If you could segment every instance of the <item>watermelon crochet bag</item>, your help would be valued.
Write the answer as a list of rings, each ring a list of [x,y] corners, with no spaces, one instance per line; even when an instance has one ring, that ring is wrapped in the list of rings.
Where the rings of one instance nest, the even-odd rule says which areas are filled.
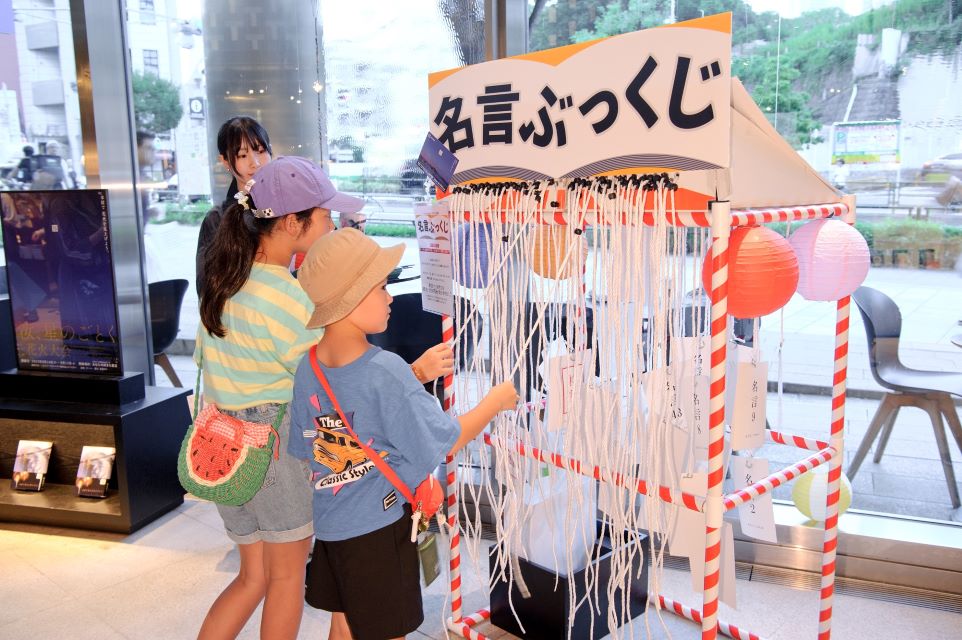
[[[200,369],[194,399],[194,420],[182,443],[178,459],[178,477],[183,488],[190,494],[219,504],[238,506],[248,502],[262,486],[272,457],[276,460],[278,456],[277,446],[279,439],[277,432],[286,410],[286,403],[280,407],[273,425],[249,422],[221,413],[214,404],[208,404],[198,414]]]

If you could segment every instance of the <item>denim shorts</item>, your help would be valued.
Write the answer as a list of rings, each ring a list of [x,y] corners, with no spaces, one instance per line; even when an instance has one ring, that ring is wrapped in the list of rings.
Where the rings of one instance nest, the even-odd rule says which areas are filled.
[[[280,438],[278,445],[278,460],[272,459],[263,484],[251,500],[241,506],[215,505],[224,523],[228,537],[237,544],[248,544],[260,541],[271,543],[283,543],[301,540],[313,536],[312,495],[309,464],[288,454],[288,445],[291,413],[287,412],[277,430]],[[273,424],[280,406],[276,404],[264,404],[236,411],[221,410],[225,414],[252,422]]]

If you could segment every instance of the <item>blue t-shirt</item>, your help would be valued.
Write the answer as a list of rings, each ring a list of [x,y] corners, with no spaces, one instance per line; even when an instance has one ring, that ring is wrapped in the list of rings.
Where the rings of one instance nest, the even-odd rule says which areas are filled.
[[[404,498],[366,456],[343,426],[311,366],[309,352],[301,361],[295,374],[288,450],[294,457],[311,461],[315,537],[326,542],[356,537],[387,526],[402,517]],[[338,368],[321,367],[343,411],[358,437],[380,454],[412,492],[444,459],[460,435],[460,423],[444,413],[433,396],[427,393],[401,357],[373,346],[357,360]]]

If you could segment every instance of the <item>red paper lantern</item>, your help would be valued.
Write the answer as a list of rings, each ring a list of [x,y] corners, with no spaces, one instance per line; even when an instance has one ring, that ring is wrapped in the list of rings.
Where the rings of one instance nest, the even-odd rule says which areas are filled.
[[[728,313],[737,318],[754,318],[769,314],[783,307],[797,290],[799,276],[798,260],[788,241],[768,227],[737,227],[732,231],[729,244],[728,288]],[[711,292],[710,251],[704,263],[702,277],[703,285],[706,291]]]

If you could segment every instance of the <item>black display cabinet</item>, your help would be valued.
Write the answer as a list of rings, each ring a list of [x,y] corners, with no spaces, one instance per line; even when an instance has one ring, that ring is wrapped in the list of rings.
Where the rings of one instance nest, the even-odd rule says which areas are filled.
[[[0,479],[0,520],[127,533],[133,532],[183,503],[184,492],[177,478],[176,465],[180,444],[191,422],[187,397],[189,390],[144,387],[142,373],[115,378],[97,378],[73,374],[38,374],[11,370],[0,372]],[[106,499],[76,497],[75,482],[81,449],[84,445],[114,447],[117,453]],[[49,441],[54,443],[44,489],[40,493],[13,490],[10,480],[19,440]],[[77,401],[79,395],[88,402]]]

